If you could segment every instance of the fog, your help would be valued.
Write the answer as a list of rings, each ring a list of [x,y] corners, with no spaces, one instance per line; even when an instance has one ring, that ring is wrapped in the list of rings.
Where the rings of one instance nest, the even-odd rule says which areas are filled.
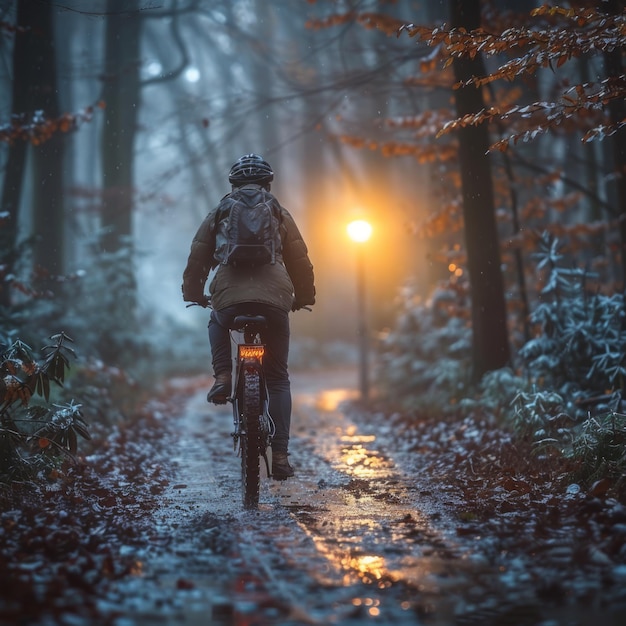
[[[331,6],[285,0],[271,3],[248,0],[169,2],[82,2],[75,0],[53,6],[58,98],[62,112],[73,114],[95,107],[66,137],[63,163],[65,234],[62,266],[67,274],[80,270],[93,252],[94,241],[106,231],[101,214],[107,150],[121,152],[118,138],[134,131],[132,155],[120,155],[117,168],[128,168],[132,175],[132,237],[139,307],[164,324],[171,319],[190,326],[206,323],[203,311],[186,309],[181,297],[181,278],[192,238],[203,217],[229,189],[227,173],[239,155],[254,152],[264,155],[276,172],[272,191],[294,216],[307,243],[315,269],[318,297],[314,312],[294,315],[293,323],[296,334],[333,339],[352,338],[356,310],[355,245],[346,237],[346,224],[355,217],[369,219],[375,229],[367,247],[367,300],[373,331],[391,323],[395,297],[403,282],[416,279],[424,285],[433,278],[425,244],[412,234],[412,224],[428,211],[430,171],[411,158],[383,158],[380,153],[343,142],[342,135],[359,135],[374,141],[383,132],[382,119],[406,109],[405,94],[394,94],[387,80],[391,74],[398,80],[414,69],[410,43],[399,43],[381,33],[354,25],[315,29],[309,27],[308,20],[323,17]],[[137,100],[125,100],[136,116],[136,127],[123,126],[119,136],[109,133],[110,115],[121,102],[106,102],[106,87],[114,81],[122,95],[134,71],[139,82]],[[2,119],[10,119],[12,90],[18,83],[11,70],[12,35],[3,40]],[[27,238],[33,228],[29,179],[26,175],[19,216],[20,235]],[[135,59],[123,31],[135,21],[139,55]],[[113,22],[120,24],[114,51],[105,44]],[[395,11],[410,18],[414,3],[402,3]],[[3,2],[3,13],[8,20],[15,10],[14,3]],[[113,54],[117,60],[116,68],[107,67]]]

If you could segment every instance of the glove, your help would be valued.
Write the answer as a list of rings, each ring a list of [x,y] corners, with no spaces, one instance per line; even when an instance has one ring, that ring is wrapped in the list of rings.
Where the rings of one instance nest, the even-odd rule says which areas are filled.
[[[186,294],[183,290],[183,300],[186,302],[191,302],[192,304],[196,304],[206,309],[210,304],[210,297],[203,294],[204,295],[193,294],[193,296]]]
[[[307,307],[312,305],[315,304],[315,300],[313,297],[313,301],[302,301],[300,300],[296,297],[293,302],[292,306],[291,311],[294,312],[303,308],[307,308]]]

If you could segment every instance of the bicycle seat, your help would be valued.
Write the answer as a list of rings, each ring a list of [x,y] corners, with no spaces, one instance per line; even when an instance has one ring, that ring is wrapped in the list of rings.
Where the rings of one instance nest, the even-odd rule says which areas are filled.
[[[239,315],[234,318],[232,326],[233,329],[240,331],[247,327],[252,328],[261,329],[266,327],[267,323],[265,317],[261,315]]]

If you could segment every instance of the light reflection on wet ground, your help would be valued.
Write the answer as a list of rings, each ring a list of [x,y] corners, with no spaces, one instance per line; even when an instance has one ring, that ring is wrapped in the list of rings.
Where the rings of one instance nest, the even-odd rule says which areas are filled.
[[[155,519],[157,532],[152,549],[142,556],[143,574],[136,579],[136,591],[148,598],[131,612],[138,619],[120,624],[221,624],[225,626],[331,624],[342,626],[364,623],[406,625],[490,624],[504,612],[503,625],[548,624],[531,590],[526,589],[524,564],[504,571],[478,547],[479,537],[456,537],[453,523],[446,517],[445,506],[433,509],[432,502],[452,501],[453,493],[423,498],[422,493],[433,493],[413,471],[383,426],[364,431],[348,417],[341,404],[355,396],[355,372],[328,372],[293,377],[294,403],[291,452],[297,478],[280,483],[263,478],[259,511],[242,512],[239,481],[239,464],[231,445],[232,418],[228,407],[206,407],[204,387],[191,397],[176,426],[178,438],[172,452],[179,470]],[[146,584],[152,585],[151,597],[146,596]],[[152,596],[154,607],[146,610]]]
[[[207,408],[202,394],[190,399],[183,421],[176,460],[180,468],[180,483],[173,486],[168,494],[170,505],[163,510],[163,532],[173,525],[181,529],[194,524],[207,512],[227,526],[233,543],[220,579],[219,603],[212,607],[228,605],[224,623],[237,623],[232,616],[244,606],[263,623],[298,623],[339,624],[373,620],[377,623],[413,624],[418,613],[425,615],[434,611],[430,598],[441,592],[442,582],[448,585],[454,576],[447,562],[455,555],[454,549],[430,527],[426,519],[412,503],[413,496],[391,459],[377,447],[376,434],[361,432],[341,411],[342,402],[354,397],[353,372],[327,373],[317,379],[295,377],[292,435],[292,461],[297,470],[296,479],[279,483],[263,479],[259,512],[241,512],[238,461],[230,447],[231,416],[228,408]],[[209,593],[201,594],[206,585],[215,588],[201,570],[220,560],[210,556],[195,565],[194,594],[210,604]],[[163,588],[179,585],[176,571],[156,575]],[[194,562],[193,539],[177,552]],[[244,576],[249,577],[248,586],[235,590],[227,582]],[[280,620],[261,606],[272,596],[272,610],[280,614]]]
[[[331,565],[334,578],[329,579],[327,574],[311,573],[321,584],[339,583],[344,586],[367,585],[367,595],[353,600],[370,617],[414,620],[417,599],[421,611],[432,610],[431,597],[453,581],[461,560],[456,547],[432,528],[425,517],[413,503],[414,495],[390,458],[376,447],[376,434],[362,432],[341,411],[341,403],[355,395],[351,389],[335,389],[298,397],[296,442],[305,449],[299,455],[299,483],[279,487],[283,492],[290,491],[290,503],[286,504],[302,529],[312,540],[319,554],[324,556]],[[292,503],[308,481],[310,489],[316,484],[314,504],[322,500],[323,508],[316,510],[315,506]],[[318,480],[320,460],[330,467],[329,477]],[[381,593],[396,586],[401,590],[387,598]],[[450,559],[458,561],[454,568],[449,567]]]

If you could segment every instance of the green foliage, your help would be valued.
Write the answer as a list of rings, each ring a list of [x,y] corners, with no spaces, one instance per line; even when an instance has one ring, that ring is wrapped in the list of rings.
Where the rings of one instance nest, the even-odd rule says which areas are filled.
[[[622,405],[624,390],[626,335],[622,294],[591,293],[588,284],[594,275],[577,268],[564,268],[565,256],[561,254],[559,240],[544,234],[537,257],[537,269],[546,273],[541,301],[530,317],[537,330],[537,336],[525,344],[519,352],[522,367],[533,386],[532,391],[521,389],[514,399],[510,422],[520,436],[533,440],[539,449],[549,445],[576,462],[578,479],[588,484],[594,479],[611,478],[617,489],[623,489],[622,478],[626,469],[626,419],[618,410]]]
[[[52,337],[53,343],[42,347],[42,358],[35,358],[30,347],[17,339],[10,345],[4,345],[0,354],[0,480],[6,481],[32,478],[41,472],[48,474],[59,466],[64,459],[73,457],[77,449],[77,437],[90,438],[88,428],[83,418],[80,406],[73,403],[58,405],[51,402],[51,383],[62,386],[73,350],[66,344],[72,340],[63,332]],[[35,396],[42,398],[42,403],[33,402]]]
[[[93,357],[100,357],[105,363],[126,366],[133,364],[146,351],[145,336],[140,331],[140,325],[136,318],[135,254],[130,244],[113,253],[97,252],[87,264],[82,272],[79,280],[65,284],[59,302],[59,315],[65,328],[80,340],[83,351]]]
[[[518,375],[510,368],[502,368],[487,373],[483,376],[479,384],[475,398],[464,398],[459,405],[465,410],[477,411],[500,420],[510,413],[510,408],[521,391],[527,387],[527,381]]]
[[[571,429],[575,422],[564,409],[565,403],[562,396],[553,391],[522,391],[518,392],[512,402],[513,410],[511,421],[517,433],[524,438],[529,438],[542,445],[549,444],[561,449],[565,443],[571,441],[573,435]]]
[[[464,294],[456,287],[450,286],[437,288],[428,303],[421,303],[410,287],[405,290],[399,303],[400,307],[396,327],[380,339],[380,380],[386,396],[400,402],[403,406],[421,410],[431,410],[446,413],[456,410],[458,401],[468,392],[471,363],[471,331],[462,314]]]
[[[134,276],[135,265],[133,248],[129,245],[114,253],[104,253],[97,250],[94,242],[94,256],[85,262],[84,268],[72,275],[57,277],[53,281],[48,277],[35,277],[29,281],[29,290],[0,316],[0,332],[18,334],[26,343],[37,344],[44,337],[52,334],[60,328],[79,340],[81,354],[100,359],[109,364],[132,366],[146,350],[146,337],[136,319],[136,288]]]
[[[623,488],[626,474],[626,415],[620,413],[612,412],[604,416],[596,417],[589,417],[582,425],[580,432],[573,443],[570,454],[571,458],[578,463],[577,475],[580,480],[588,483],[603,478],[608,478],[616,482],[617,486]]]
[[[624,353],[626,349],[626,330],[623,326],[624,315],[622,295],[590,294],[586,286],[591,275],[583,270],[562,268],[562,257],[559,253],[559,241],[547,235],[542,239],[542,249],[538,254],[538,269],[548,269],[545,286],[542,291],[543,300],[531,314],[531,322],[539,328],[539,335],[523,346],[519,353],[524,368],[532,379],[542,388],[552,389],[567,399],[566,408],[569,413],[584,416],[585,411],[578,408],[576,402],[593,395],[603,396],[611,392],[624,392]]]
[[[519,437],[534,442],[537,450],[550,449],[569,458],[575,463],[577,479],[588,485],[601,478],[609,478],[617,489],[625,489],[623,477],[626,473],[626,416],[622,413],[626,364],[626,334],[622,296],[591,292],[589,285],[593,277],[589,272],[564,266],[566,261],[557,239],[545,234],[535,257],[543,282],[540,301],[531,316],[536,335],[519,350],[519,372],[506,368],[487,373],[475,389],[468,384],[470,337],[464,310],[467,302],[453,289],[439,289],[428,303],[423,304],[408,290],[404,293],[396,327],[386,335],[381,343],[382,357],[381,381],[386,397],[407,407],[445,414],[458,409],[481,414],[510,424]]]

